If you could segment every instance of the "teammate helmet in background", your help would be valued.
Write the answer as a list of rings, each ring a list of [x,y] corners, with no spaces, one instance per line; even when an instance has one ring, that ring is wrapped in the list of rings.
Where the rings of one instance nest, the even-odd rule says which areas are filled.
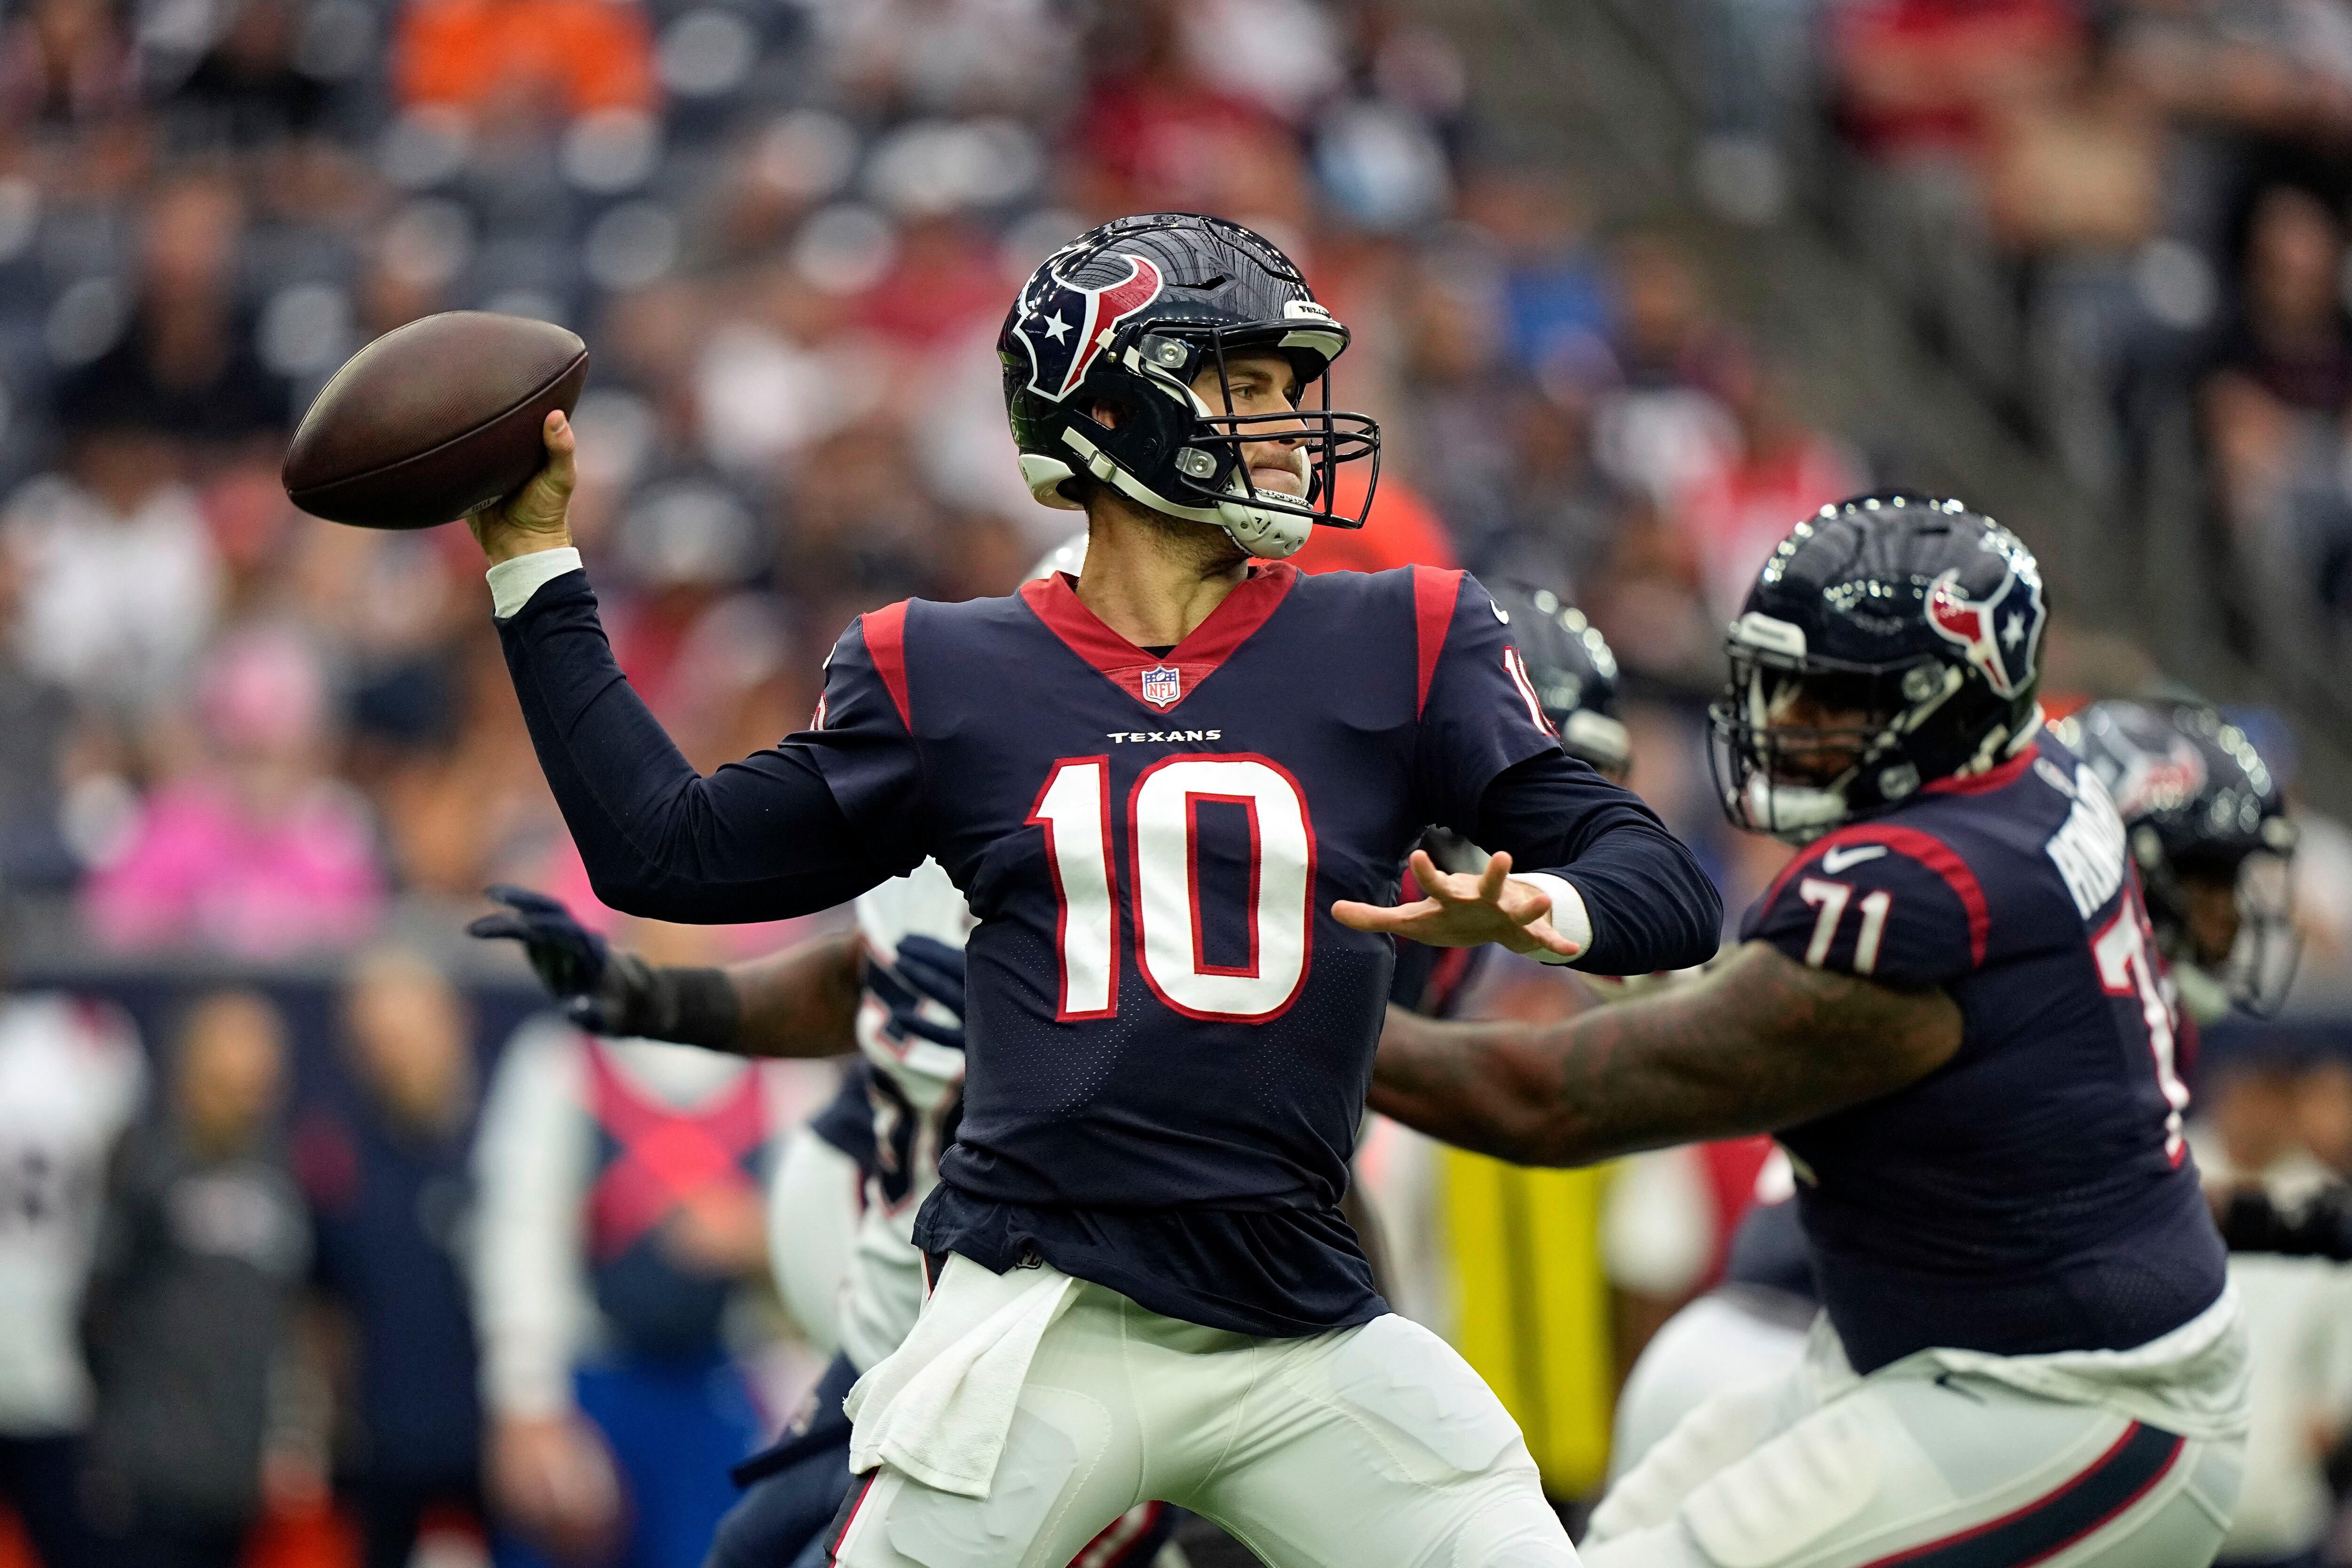
[[[1620,782],[1631,770],[1631,739],[1617,709],[1617,664],[1604,638],[1582,613],[1549,590],[1505,580],[1489,590],[1496,603],[1509,618],[1508,632],[1536,698],[1568,752]]]
[[[1315,298],[1297,267],[1267,239],[1217,217],[1164,213],[1127,218],[1092,229],[1050,256],[1022,287],[998,339],[1007,408],[1024,479],[1035,498],[1053,507],[1080,508],[1076,476],[1082,472],[1162,514],[1220,527],[1253,555],[1277,559],[1297,552],[1316,523],[1360,528],[1378,478],[1379,430],[1369,416],[1330,410],[1329,367],[1349,344],[1349,333]],[[1297,372],[1297,413],[1234,414],[1224,361],[1240,350],[1283,352]],[[1294,438],[1308,455],[1308,491],[1303,498],[1255,487],[1241,455],[1244,443]],[[1338,465],[1362,459],[1370,465],[1360,504],[1347,516],[1332,511]],[[1213,366],[1228,395],[1216,406],[1193,392],[1194,379]],[[1097,420],[1094,411],[1106,403],[1118,411],[1116,424]],[[1307,407],[1307,389],[1319,382],[1319,407]]]
[[[1825,507],[1776,547],[1728,632],[1729,686],[1711,709],[1717,786],[1734,824],[1798,842],[1895,806],[1936,779],[1986,771],[2020,749],[2039,728],[2040,649],[2047,614],[2037,562],[2013,533],[1958,501],[1890,491]]]
[[[2244,733],[2203,703],[2109,701],[2094,704],[2053,727],[2105,785],[2123,821],[2152,925],[2192,1007],[2210,1021],[2227,1004],[2197,995],[2197,980],[2184,967],[2220,984],[2229,1001],[2265,1017],[2284,999],[2299,957],[2299,943],[2292,928],[2289,872],[2297,837],[2277,782]],[[2235,941],[2202,942],[2192,905],[2200,884],[2234,898]]]

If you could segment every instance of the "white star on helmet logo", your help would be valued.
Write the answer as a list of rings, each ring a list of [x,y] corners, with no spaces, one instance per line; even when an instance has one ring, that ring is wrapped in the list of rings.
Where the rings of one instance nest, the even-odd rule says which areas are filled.
[[[2024,622],[2021,612],[2013,612],[2006,621],[2000,638],[2006,648],[2013,652],[2024,637]]]
[[[1071,329],[1071,324],[1063,319],[1058,313],[1045,319],[1045,329],[1050,340],[1057,343],[1063,340]]]

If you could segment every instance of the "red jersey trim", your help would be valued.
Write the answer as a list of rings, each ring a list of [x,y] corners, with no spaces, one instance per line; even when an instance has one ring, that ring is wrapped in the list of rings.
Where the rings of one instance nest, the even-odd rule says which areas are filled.
[[[1415,716],[1418,720],[1425,706],[1458,600],[1464,572],[1416,565],[1409,569],[1412,577],[1418,665]]]
[[[1255,565],[1199,626],[1162,659],[1147,653],[1110,629],[1078,599],[1069,576],[1059,572],[1024,584],[1019,594],[1043,624],[1073,652],[1149,712],[1164,715],[1181,705],[1273,615],[1300,575],[1286,562]],[[1142,679],[1144,672],[1171,669],[1177,671],[1176,694],[1166,703],[1146,699]]]
[[[1769,910],[1793,875],[1832,848],[1881,843],[1925,866],[1943,879],[1961,903],[1968,919],[1972,963],[1982,965],[1989,943],[1990,915],[1988,902],[1977,876],[1957,852],[1927,831],[1897,825],[1865,822],[1841,829],[1815,841],[1784,867],[1768,889],[1763,906]]]
[[[2031,765],[2038,751],[2033,747],[2029,747],[2014,758],[1983,773],[1966,776],[1948,776],[1923,786],[1922,794],[1975,795],[1996,791],[2016,781]]]
[[[904,726],[912,733],[911,713],[905,658],[904,625],[908,605],[904,601],[862,615],[861,626],[868,654],[890,695]]]

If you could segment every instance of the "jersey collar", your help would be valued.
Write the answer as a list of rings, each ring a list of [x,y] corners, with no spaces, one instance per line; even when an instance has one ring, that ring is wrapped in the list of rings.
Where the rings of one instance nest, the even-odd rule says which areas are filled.
[[[1155,657],[1113,631],[1077,598],[1073,579],[1059,571],[1024,584],[1020,594],[1039,620],[1067,647],[1150,713],[1168,714],[1183,702],[1271,617],[1300,574],[1286,562],[1255,565],[1213,612],[1164,658]]]

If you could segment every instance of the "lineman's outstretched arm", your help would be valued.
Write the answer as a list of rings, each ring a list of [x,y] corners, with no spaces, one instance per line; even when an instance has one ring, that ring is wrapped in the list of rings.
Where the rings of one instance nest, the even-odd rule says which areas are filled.
[[[603,936],[581,925],[561,901],[528,889],[499,884],[488,892],[507,912],[478,918],[467,929],[477,938],[520,941],[536,974],[575,1024],[600,1034],[680,1042],[753,1057],[805,1058],[840,1055],[858,1049],[853,1030],[863,979],[861,949],[854,932],[831,933],[766,956],[722,968],[650,965],[635,954],[612,949]]]
[[[524,488],[469,521],[491,562],[501,643],[538,757],[601,900],[625,913],[680,923],[744,923],[812,913],[838,904],[884,879],[887,871],[873,866],[814,762],[791,747],[774,747],[702,778],[680,754],[619,670],[596,614],[596,601],[572,549],[566,515],[572,480],[573,436],[562,413],[551,413],[544,431],[551,461]]]
[[[1778,1130],[1914,1082],[1953,1057],[1962,1039],[1960,1009],[1942,989],[1906,990],[1806,967],[1763,942],[1751,942],[1706,976],[1545,1027],[1515,1022],[1456,1024],[1422,1019],[1391,1007],[1380,1046],[1371,1108],[1445,1142],[1528,1166],[1578,1166],[1647,1148]]]

